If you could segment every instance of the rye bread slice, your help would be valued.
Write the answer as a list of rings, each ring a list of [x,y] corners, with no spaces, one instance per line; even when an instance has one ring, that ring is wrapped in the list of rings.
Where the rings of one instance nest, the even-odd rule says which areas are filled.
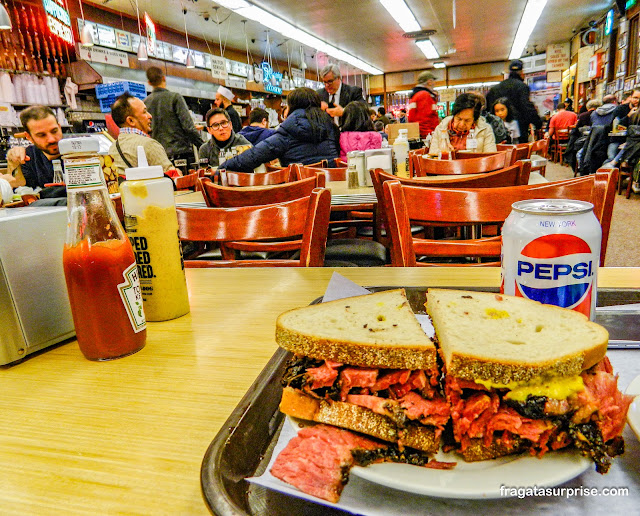
[[[293,309],[280,315],[276,323],[276,342],[283,348],[294,353],[310,357],[361,366],[404,369],[431,369],[436,367],[436,349],[433,342],[423,331],[410,306],[403,289],[391,290]]]
[[[426,307],[434,325],[447,375],[468,380],[482,379],[504,384],[514,381],[527,381],[544,375],[569,377],[576,375],[596,364],[605,356],[608,342],[608,333],[605,328],[588,320],[586,316],[578,312],[518,297],[490,293],[439,289],[428,289]]]

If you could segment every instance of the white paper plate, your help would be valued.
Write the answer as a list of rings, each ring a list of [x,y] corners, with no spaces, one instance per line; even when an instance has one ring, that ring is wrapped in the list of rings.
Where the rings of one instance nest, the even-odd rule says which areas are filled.
[[[468,463],[456,454],[439,451],[435,456],[436,460],[444,462],[457,462],[456,468],[449,470],[441,470],[396,463],[375,464],[365,467],[352,467],[351,474],[376,484],[411,493],[441,498],[464,499],[478,499],[509,498],[511,495],[500,487],[553,487],[573,479],[591,467],[595,467],[590,459],[583,457],[576,449],[549,452],[541,459],[527,455],[510,456],[491,460]],[[296,431],[314,423],[287,416],[288,421]]]

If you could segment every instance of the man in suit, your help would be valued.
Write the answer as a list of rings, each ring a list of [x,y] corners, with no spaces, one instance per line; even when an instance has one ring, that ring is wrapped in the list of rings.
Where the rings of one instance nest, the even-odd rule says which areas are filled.
[[[337,125],[340,125],[341,119],[345,106],[350,102],[355,101],[366,102],[363,96],[362,88],[342,83],[341,78],[341,74],[338,66],[334,64],[330,64],[321,69],[320,76],[324,84],[324,88],[317,91],[322,101],[322,109],[332,116]]]

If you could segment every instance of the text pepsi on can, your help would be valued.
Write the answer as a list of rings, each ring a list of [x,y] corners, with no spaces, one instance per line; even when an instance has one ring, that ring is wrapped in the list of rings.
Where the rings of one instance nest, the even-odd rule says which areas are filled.
[[[600,224],[593,212],[593,204],[583,201],[556,199],[536,199],[515,202],[512,206],[512,211],[503,226],[502,239],[501,270],[502,274],[501,293],[530,299],[578,311],[593,320],[595,316],[597,289],[597,275],[600,258],[602,232]]]

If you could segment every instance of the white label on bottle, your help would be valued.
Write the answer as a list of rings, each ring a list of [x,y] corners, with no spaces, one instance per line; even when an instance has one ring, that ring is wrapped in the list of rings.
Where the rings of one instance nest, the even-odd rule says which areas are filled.
[[[146,328],[146,322],[138,273],[137,267],[135,261],[123,271],[124,282],[117,285],[124,306],[132,326],[134,332],[138,333]]]
[[[99,157],[93,158],[84,158],[72,159],[68,158],[64,160],[64,167],[67,189],[94,187],[106,185],[103,175]]]

